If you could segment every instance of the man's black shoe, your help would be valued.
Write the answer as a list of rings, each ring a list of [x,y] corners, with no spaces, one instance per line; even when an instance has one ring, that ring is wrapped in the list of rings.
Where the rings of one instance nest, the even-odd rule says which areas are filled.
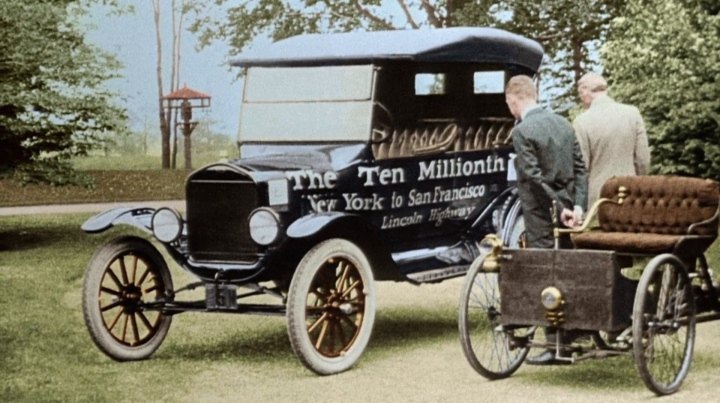
[[[570,361],[560,360],[555,358],[555,352],[551,350],[545,350],[545,351],[533,357],[527,358],[525,362],[530,365],[567,365],[571,363]]]

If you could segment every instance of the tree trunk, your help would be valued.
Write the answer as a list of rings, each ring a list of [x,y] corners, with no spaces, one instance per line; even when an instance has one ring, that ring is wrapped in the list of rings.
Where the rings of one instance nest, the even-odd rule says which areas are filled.
[[[192,170],[192,158],[191,151],[192,147],[191,140],[192,127],[186,127],[183,134],[184,134],[183,138],[184,146],[184,164],[185,170],[189,171]],[[185,126],[191,126],[186,123]]]
[[[176,109],[175,111],[173,119],[175,123],[173,127],[172,134],[172,140],[171,163],[171,168],[176,170],[177,166],[176,160],[177,162],[178,142],[178,132],[177,128],[179,120],[178,119],[178,114]]]
[[[583,73],[582,65],[583,57],[583,40],[580,33],[574,32],[571,37],[572,49],[572,69],[574,76],[574,84],[576,87]]]
[[[170,128],[169,119],[170,121],[169,111],[166,112],[163,104],[162,61],[162,46],[160,26],[160,0],[154,0],[153,5],[156,36],[157,62],[156,69],[157,77],[159,108],[159,116],[161,137],[162,157],[162,169],[170,169]]]

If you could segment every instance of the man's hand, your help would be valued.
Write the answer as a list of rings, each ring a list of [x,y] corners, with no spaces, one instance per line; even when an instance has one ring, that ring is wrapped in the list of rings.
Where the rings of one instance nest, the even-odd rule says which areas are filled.
[[[566,226],[570,228],[576,227],[582,225],[583,219],[582,215],[582,211],[574,211],[563,207],[560,218],[562,223]]]

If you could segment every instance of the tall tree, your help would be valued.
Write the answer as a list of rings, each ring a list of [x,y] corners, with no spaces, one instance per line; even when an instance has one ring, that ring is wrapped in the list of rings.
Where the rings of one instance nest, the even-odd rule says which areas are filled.
[[[495,1],[493,14],[499,18],[499,26],[535,39],[543,45],[549,62],[544,64],[542,72],[543,78],[551,94],[553,107],[561,111],[566,111],[574,104],[575,94],[574,86],[585,72],[599,69],[600,63],[598,50],[606,38],[612,20],[619,15],[624,0],[548,0],[540,1],[514,0]],[[474,3],[466,6],[466,10],[475,7]]]
[[[163,100],[164,93],[163,52],[163,31],[161,23],[163,11],[161,7],[161,0],[153,0],[153,16],[156,38],[156,72],[159,106],[159,117],[161,136],[162,169],[176,168],[177,144],[177,123],[179,118],[178,109],[173,111],[165,108]],[[181,44],[182,34],[184,30],[183,25],[187,14],[197,6],[190,0],[172,0],[170,7],[171,31],[171,57],[169,83],[169,93],[179,90],[181,58]]]
[[[544,69],[544,81],[553,89],[552,94],[561,110],[567,110],[574,92],[572,88],[584,71],[598,68],[597,50],[604,39],[611,20],[616,16],[625,0],[548,0],[537,2],[521,0],[350,0],[259,0],[251,2],[245,1],[238,5],[227,5],[226,18],[218,20],[205,13],[191,26],[200,36],[201,44],[218,39],[230,42],[232,55],[240,52],[257,36],[268,36],[274,40],[303,33],[330,32],[360,30],[436,28],[455,26],[494,26],[507,29],[537,40],[544,46],[550,62]],[[222,4],[227,0],[218,0]]]
[[[244,1],[239,4],[225,0],[217,0],[216,3],[226,7],[227,12],[219,19],[210,12],[198,12],[198,17],[190,28],[199,34],[200,42],[206,44],[218,39],[228,41],[231,47],[231,55],[238,54],[257,37],[269,36],[273,41],[304,33],[333,32],[343,32],[357,30],[368,30],[416,29],[422,27],[442,28],[456,25],[462,14],[468,12],[473,14],[475,23],[482,22],[486,24],[494,20],[486,14],[494,2],[487,0],[419,0],[270,0]]]
[[[609,41],[603,49],[603,57],[615,97],[638,106],[645,117],[652,149],[653,168],[657,173],[698,176],[720,179],[720,39],[720,2],[705,0],[630,0],[622,17],[616,20]]]
[[[32,2],[21,2],[10,0],[0,0],[0,173],[20,170],[29,176],[25,178],[61,182],[68,178],[67,174],[71,169],[67,161],[70,157],[83,154],[103,141],[104,135],[126,131],[126,112],[112,103],[115,95],[103,87],[105,81],[116,76],[119,64],[114,57],[87,43],[78,18],[88,4],[69,0],[40,0]]]

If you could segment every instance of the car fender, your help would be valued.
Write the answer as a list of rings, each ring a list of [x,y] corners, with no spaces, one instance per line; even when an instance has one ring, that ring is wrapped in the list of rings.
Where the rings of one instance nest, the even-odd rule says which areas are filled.
[[[146,207],[136,208],[118,207],[100,213],[88,219],[82,224],[81,229],[88,233],[101,233],[114,226],[121,225],[129,225],[150,234],[152,233],[151,219],[156,209]]]
[[[288,237],[297,239],[315,235],[334,222],[344,218],[354,217],[356,216],[340,212],[328,212],[326,213],[320,213],[304,216],[292,223],[288,228],[286,232]]]

